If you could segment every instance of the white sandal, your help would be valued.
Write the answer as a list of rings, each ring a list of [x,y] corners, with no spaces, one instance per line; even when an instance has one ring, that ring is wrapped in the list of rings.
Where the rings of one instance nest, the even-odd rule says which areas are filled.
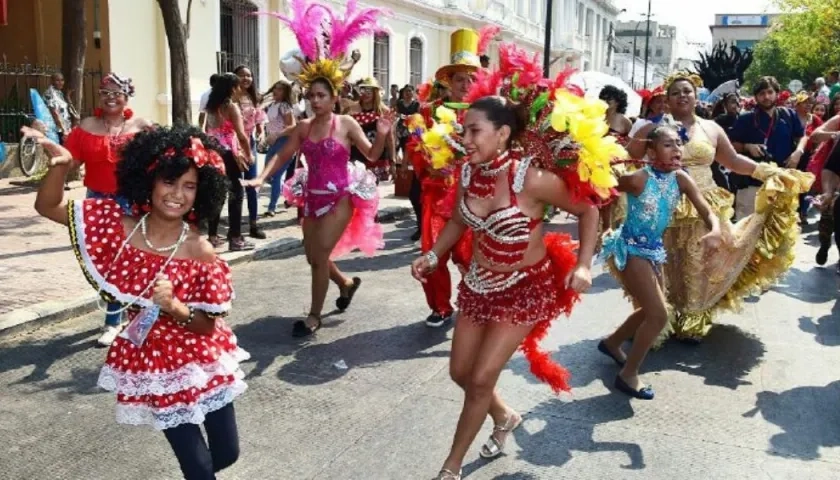
[[[515,412],[511,412],[507,417],[504,425],[495,425],[493,431],[488,440],[481,448],[479,453],[482,458],[489,459],[497,457],[502,453],[509,434],[521,425],[523,418]],[[500,441],[494,436],[498,433],[505,433],[504,440]],[[513,419],[513,425],[510,424]]]
[[[434,480],[461,480],[461,473],[460,470],[457,474],[448,469],[442,469],[435,478]]]

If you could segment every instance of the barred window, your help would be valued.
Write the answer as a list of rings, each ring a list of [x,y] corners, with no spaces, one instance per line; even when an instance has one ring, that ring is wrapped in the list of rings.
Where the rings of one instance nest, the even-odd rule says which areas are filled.
[[[423,59],[423,43],[421,39],[414,36],[410,41],[410,73],[409,84],[416,87],[423,83],[423,73],[422,69]]]
[[[388,34],[377,34],[374,39],[373,74],[384,92],[389,91],[390,85],[389,73],[390,67],[390,39]]]

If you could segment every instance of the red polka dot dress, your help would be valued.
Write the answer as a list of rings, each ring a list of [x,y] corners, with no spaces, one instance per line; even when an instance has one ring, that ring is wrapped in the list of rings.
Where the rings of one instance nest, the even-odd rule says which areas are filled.
[[[161,430],[187,423],[202,424],[207,413],[220,409],[231,402],[246,389],[239,363],[250,356],[237,346],[236,337],[221,318],[228,313],[234,294],[229,266],[220,257],[211,262],[175,258],[167,265],[164,273],[173,284],[173,295],[187,305],[217,318],[215,331],[210,335],[196,334],[178,325],[163,311],[140,348],[130,341],[123,331],[110,348],[98,380],[98,386],[117,394],[116,422],[135,425],[149,425]],[[69,203],[71,241],[78,260],[88,281],[98,290],[106,301],[136,304],[127,313],[129,322],[138,314],[140,308],[151,306],[151,288],[145,293],[146,298],[134,299],[154,280],[166,261],[166,257],[143,251],[127,244],[117,258],[117,254],[127,238],[122,223],[123,211],[116,202],[106,199],[90,199]]]

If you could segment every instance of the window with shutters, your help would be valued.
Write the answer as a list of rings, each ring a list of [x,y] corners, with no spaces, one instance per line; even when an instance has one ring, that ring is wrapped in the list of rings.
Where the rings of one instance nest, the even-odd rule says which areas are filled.
[[[390,69],[390,39],[388,34],[380,33],[375,36],[374,43],[373,74],[384,92],[388,92],[390,87],[389,71]]]
[[[423,83],[423,41],[419,38],[415,37],[410,40],[410,67],[409,84],[416,87]]]

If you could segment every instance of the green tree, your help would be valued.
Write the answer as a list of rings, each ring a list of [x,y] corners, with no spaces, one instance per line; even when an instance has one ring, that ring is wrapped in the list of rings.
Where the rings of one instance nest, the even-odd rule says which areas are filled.
[[[777,5],[783,13],[772,28],[771,36],[777,41],[785,62],[793,71],[808,72],[818,69],[823,72],[832,66],[840,64],[840,0],[776,0]]]
[[[749,91],[760,77],[767,75],[775,76],[782,86],[786,88],[790,81],[796,79],[801,80],[807,88],[818,76],[823,76],[829,65],[824,62],[814,65],[810,65],[805,69],[794,67],[787,62],[787,53],[777,38],[777,32],[774,31],[755,46],[753,62],[745,74],[744,85]]]

